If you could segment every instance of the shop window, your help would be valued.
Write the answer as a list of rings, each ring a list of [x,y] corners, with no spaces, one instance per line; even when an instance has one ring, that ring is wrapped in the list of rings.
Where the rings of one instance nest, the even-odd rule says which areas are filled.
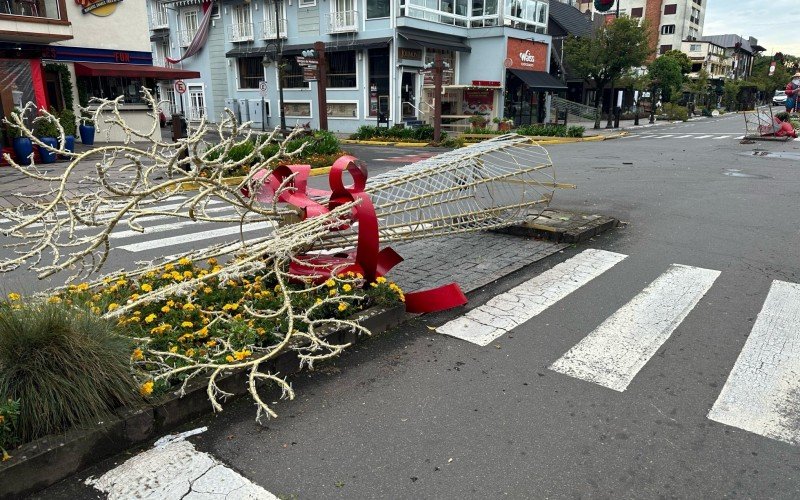
[[[540,0],[505,0],[505,12],[512,26],[523,29],[536,31],[537,28],[546,27],[548,15],[548,3]]]
[[[285,102],[284,106],[285,110],[285,115],[288,117],[292,117],[311,118],[311,102]]]
[[[380,49],[370,49],[368,52],[368,81],[370,88],[370,97],[369,116],[377,116],[381,97],[384,96],[388,99],[390,88],[390,56],[388,47]],[[380,111],[388,113],[388,109]]]
[[[673,15],[677,13],[677,4],[669,4],[664,6],[664,14],[667,15]]]
[[[634,18],[642,18],[643,16],[643,10],[642,6],[637,8],[632,8],[631,11],[631,17]]]
[[[356,65],[356,51],[330,52],[327,56],[328,67],[327,68],[327,82],[328,88],[354,88],[357,86]]]
[[[141,93],[142,86],[146,86],[151,89],[156,88],[152,79],[122,77],[109,77],[78,77],[79,89],[82,84],[86,88],[88,97],[96,97],[109,99],[113,99],[119,96],[123,96],[123,102],[128,103],[141,104],[145,103]]]
[[[670,35],[675,33],[675,25],[663,25],[661,28],[661,34],[664,35]]]
[[[262,58],[260,57],[246,57],[237,59],[238,77],[238,85],[239,89],[258,89],[260,81],[264,80]]]
[[[442,62],[445,64],[446,70],[448,65],[450,70],[455,71],[456,59],[454,51],[446,50],[430,49],[426,49],[425,54],[425,64],[433,64],[435,61],[435,57],[436,53],[440,53],[442,56]]]
[[[294,56],[289,56],[287,57],[283,57],[282,62],[283,84],[283,88],[308,88],[308,83],[303,80],[303,69],[297,63]]]
[[[317,3],[316,0],[299,0],[298,4],[299,8],[314,7],[315,7]]]
[[[385,18],[390,16],[390,0],[366,0],[366,9],[367,19]]]

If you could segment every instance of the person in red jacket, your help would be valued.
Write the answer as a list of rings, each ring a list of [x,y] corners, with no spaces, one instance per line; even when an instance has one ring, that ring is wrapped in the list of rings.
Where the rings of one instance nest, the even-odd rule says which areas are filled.
[[[797,133],[789,119],[789,113],[778,113],[775,117],[776,121],[780,123],[780,127],[774,133],[775,137],[787,137],[798,138]]]
[[[791,112],[796,112],[800,99],[800,72],[796,72],[792,79],[787,85],[785,91],[787,97],[785,107],[786,105],[786,112],[793,113]]]

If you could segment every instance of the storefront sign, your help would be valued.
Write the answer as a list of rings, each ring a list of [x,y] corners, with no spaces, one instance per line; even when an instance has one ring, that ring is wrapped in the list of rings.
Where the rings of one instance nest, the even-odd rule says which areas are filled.
[[[547,63],[548,45],[545,43],[519,39],[509,38],[507,45],[507,57],[505,63],[505,67],[511,69],[517,69],[533,71],[546,71]]]
[[[123,0],[75,0],[76,4],[82,7],[82,13],[85,14],[90,13],[97,16],[104,17],[110,15],[116,10],[117,5],[115,5]]]
[[[446,86],[449,85],[453,85],[454,79],[454,70],[443,70],[442,77],[442,85]],[[434,86],[434,78],[432,70],[422,70],[420,71],[424,78],[423,83],[424,86]]]
[[[478,87],[501,87],[501,82],[499,81],[489,81],[473,80],[471,85]]]
[[[490,114],[493,109],[495,90],[493,89],[465,89],[463,93],[464,112],[471,114]]]
[[[315,66],[307,66],[303,67],[303,76],[304,82],[311,82],[318,81],[319,77],[318,66],[314,65]]]
[[[422,49],[407,48],[399,47],[398,50],[398,59],[408,60],[421,61],[422,59]]]

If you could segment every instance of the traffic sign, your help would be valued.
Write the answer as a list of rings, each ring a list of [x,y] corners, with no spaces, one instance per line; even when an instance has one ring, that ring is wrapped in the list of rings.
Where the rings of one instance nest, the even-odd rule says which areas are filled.
[[[183,94],[185,93],[187,89],[186,84],[183,80],[176,80],[174,85],[175,91],[179,94]]]
[[[259,84],[259,91],[263,100],[265,98],[267,97],[267,89],[268,91],[267,82],[265,81],[260,81]]]

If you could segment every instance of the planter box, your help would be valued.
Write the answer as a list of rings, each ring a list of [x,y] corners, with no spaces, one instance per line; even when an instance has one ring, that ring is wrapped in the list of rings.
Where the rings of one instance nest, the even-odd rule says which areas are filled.
[[[187,385],[184,397],[180,397],[177,390],[164,395],[160,400],[140,408],[120,410],[115,416],[93,428],[73,430],[61,435],[48,436],[26,444],[15,450],[10,450],[13,459],[0,464],[0,499],[20,498],[45,488],[109,457],[168,432],[176,427],[213,411],[206,393],[206,384],[201,378]],[[374,307],[358,313],[352,318],[375,334],[380,334],[406,321],[410,317],[402,304],[391,307]],[[295,351],[287,351],[265,365],[264,369],[285,376],[300,372],[300,365]],[[247,371],[240,370],[218,378],[219,387],[237,397],[246,393]],[[335,343],[358,342],[366,336],[360,336],[349,329],[333,329],[324,337]]]

